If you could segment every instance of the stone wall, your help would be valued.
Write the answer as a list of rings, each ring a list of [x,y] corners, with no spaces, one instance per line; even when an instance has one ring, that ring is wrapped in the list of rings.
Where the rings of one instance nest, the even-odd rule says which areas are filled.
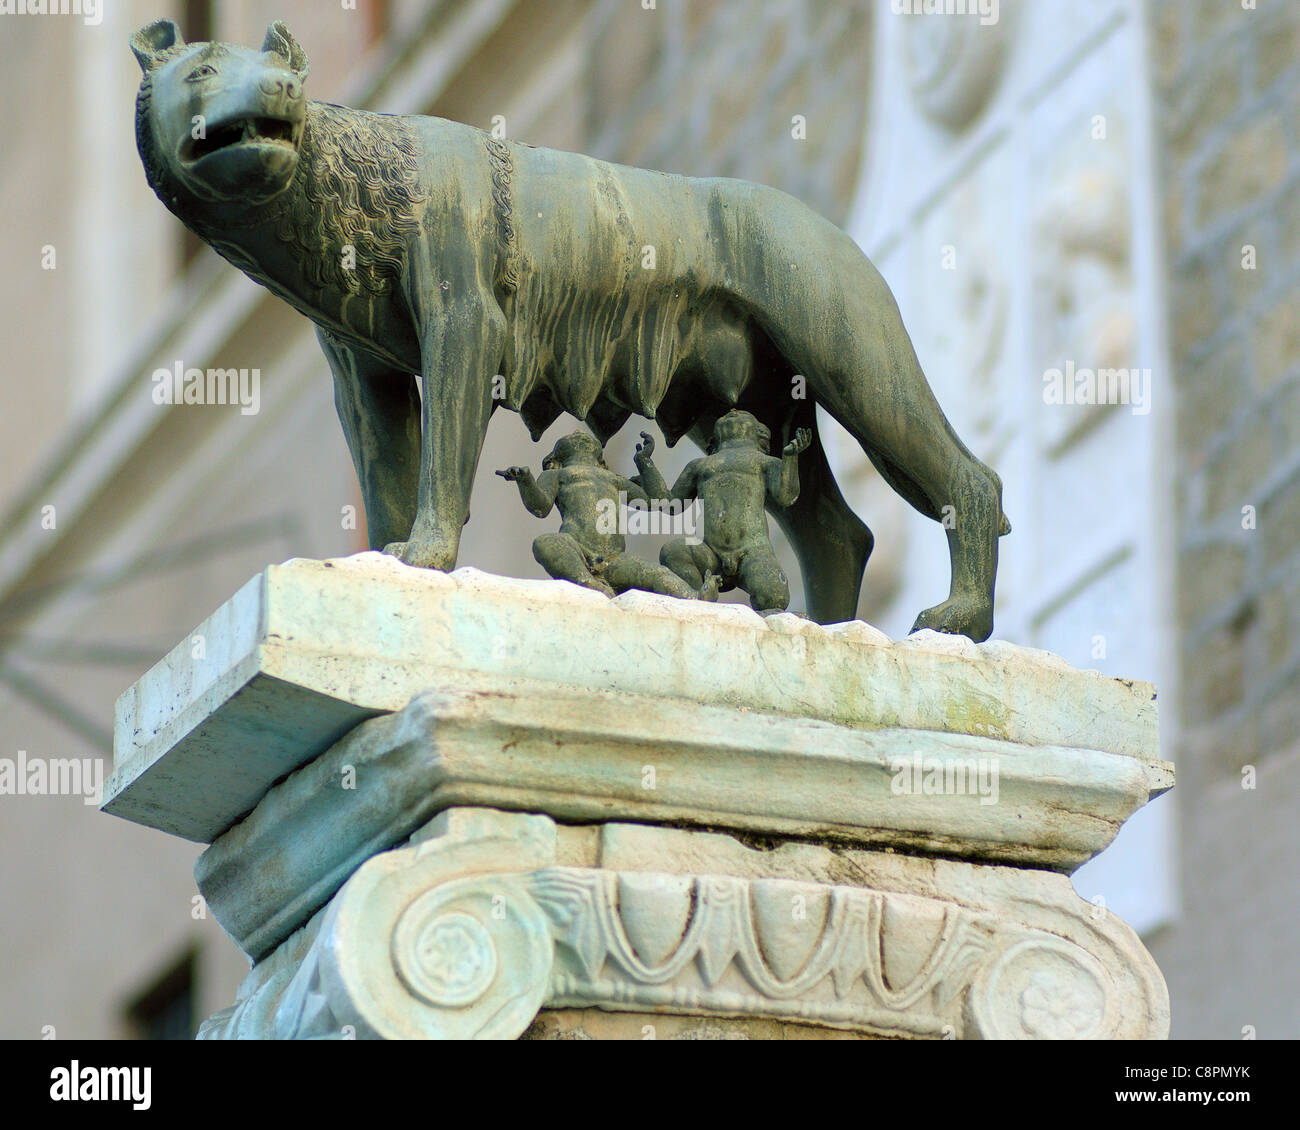
[[[1182,924],[1153,948],[1170,982],[1175,1036],[1235,1036],[1254,1026],[1260,1037],[1297,1035],[1295,962],[1287,962],[1282,939],[1294,933],[1294,876],[1282,873],[1285,826],[1294,826],[1300,729],[1300,6],[1279,0],[1239,3],[1226,0],[1154,0],[1148,6],[1167,271],[1169,343],[1178,407],[1176,432],[1177,630],[1181,692],[1177,718],[1183,907]],[[1222,963],[1217,973],[1204,967],[1210,954]]]
[[[600,158],[687,175],[738,177],[783,188],[842,225],[847,219],[858,180],[869,100],[871,27],[870,8],[863,0],[723,0],[707,4],[662,3],[651,7],[606,0],[593,13],[588,68],[584,151]]]

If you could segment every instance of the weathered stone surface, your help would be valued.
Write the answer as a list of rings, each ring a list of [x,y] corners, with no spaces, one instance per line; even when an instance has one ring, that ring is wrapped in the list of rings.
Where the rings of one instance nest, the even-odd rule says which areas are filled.
[[[116,769],[106,788],[106,811],[190,839],[209,842],[251,811],[273,783],[322,753],[365,719],[404,708],[415,694],[440,687],[500,687],[524,680],[553,692],[617,692],[660,700],[812,720],[878,736],[860,738],[893,755],[908,738],[882,736],[881,731],[924,731],[949,752],[995,749],[1014,760],[1039,747],[1091,750],[1152,790],[1168,787],[1167,768],[1158,760],[1155,695],[1152,686],[1072,669],[1053,656],[995,641],[978,646],[960,638],[925,631],[892,645],[867,625],[803,626],[793,632],[785,619],[763,618],[743,606],[684,601],[634,592],[614,600],[564,582],[510,580],[463,568],[451,574],[409,567],[386,555],[369,553],[328,562],[296,560],[265,570],[195,632],[206,640],[206,658],[196,660],[188,640],[142,678],[117,704]]]
[[[1016,744],[991,738],[906,729],[856,730],[827,723],[614,692],[481,680],[418,694],[401,712],[360,725],[333,748],[271,789],[249,816],[216,840],[195,866],[200,889],[217,920],[252,957],[260,956],[308,918],[356,868],[448,807],[471,804],[547,814],[564,821],[638,820],[914,851],[1071,871],[1109,845],[1127,816],[1173,783],[1169,768],[1098,750]]]
[[[251,972],[235,1005],[209,1019],[199,1033],[205,1038],[515,1038],[522,1035],[643,1039],[646,1017],[667,1015],[668,1031],[704,1038],[787,1035],[789,1025],[881,1036],[925,1038],[1161,1038],[1167,1032],[1168,1004],[1162,978],[1129,929],[1076,896],[1064,875],[870,852],[843,854],[807,843],[759,853],[724,836],[647,828],[558,826],[546,817],[456,808],[437,817],[402,849],[377,856],[360,868],[330,904]],[[681,1016],[718,1018],[692,1029]],[[601,1022],[592,1009],[631,1015]]]
[[[883,1038],[869,1034],[845,1031],[804,1024],[730,1017],[677,1016],[666,1014],[604,1011],[599,1009],[544,1009],[519,1040],[699,1040],[708,1041],[739,1040],[858,1040]]]

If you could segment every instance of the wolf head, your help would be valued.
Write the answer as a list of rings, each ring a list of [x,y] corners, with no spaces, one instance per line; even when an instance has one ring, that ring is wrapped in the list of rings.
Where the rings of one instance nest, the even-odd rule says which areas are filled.
[[[297,167],[307,107],[303,86],[309,68],[305,52],[280,21],[271,24],[260,51],[219,43],[186,44],[175,22],[161,18],[133,35],[131,46],[144,74],[137,103],[137,140],[151,184],[172,207],[167,191],[177,186],[203,201],[223,205],[254,205],[268,201],[288,188]]]

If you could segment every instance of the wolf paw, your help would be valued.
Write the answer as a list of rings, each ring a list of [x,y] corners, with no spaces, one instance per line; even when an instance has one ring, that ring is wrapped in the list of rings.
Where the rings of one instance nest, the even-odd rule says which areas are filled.
[[[413,537],[406,542],[391,543],[385,547],[385,552],[397,556],[405,563],[412,566],[435,569],[448,572],[455,568],[457,549],[438,539],[417,539]]]
[[[920,613],[910,631],[915,632],[925,629],[966,636],[976,643],[984,642],[992,634],[993,622],[992,605],[988,601],[957,598],[952,598]]]

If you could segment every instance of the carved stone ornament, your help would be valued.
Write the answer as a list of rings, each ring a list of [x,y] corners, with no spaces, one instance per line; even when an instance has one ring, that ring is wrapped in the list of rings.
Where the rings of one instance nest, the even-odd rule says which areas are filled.
[[[909,85],[916,102],[928,118],[954,132],[966,128],[986,106],[996,88],[1001,73],[1011,31],[1008,25],[1013,15],[1006,0],[990,6],[991,22],[980,14],[978,4],[971,4],[966,14],[918,13],[905,15],[904,56]]]
[[[598,830],[557,826],[548,817],[457,808],[439,816],[405,847],[372,858],[322,911],[252,971],[237,1004],[207,1020],[202,1038],[515,1038],[525,1033],[543,1008],[782,1021],[881,1036],[1044,1039],[1160,1038],[1167,1030],[1168,1006],[1163,980],[1131,931],[1071,893],[1065,877],[956,863],[916,868],[917,860],[864,853],[855,858],[871,881],[862,885],[783,877],[781,870],[817,873],[843,861],[827,850],[799,844],[762,875],[763,856],[722,835],[610,825]],[[597,838],[608,865],[565,866],[558,859]],[[683,874],[665,868],[709,859],[740,874]]]

